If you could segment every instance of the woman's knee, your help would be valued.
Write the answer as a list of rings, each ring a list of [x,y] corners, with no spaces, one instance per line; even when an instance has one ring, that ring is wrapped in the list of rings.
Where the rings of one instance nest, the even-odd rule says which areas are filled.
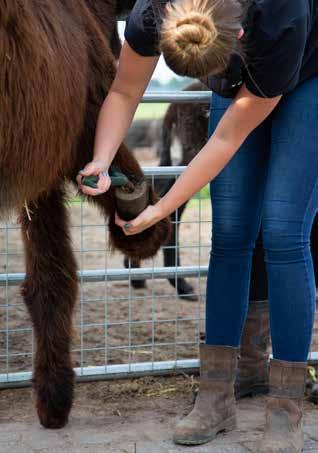
[[[213,220],[212,247],[212,253],[218,255],[226,255],[230,254],[235,255],[252,254],[255,244],[258,232],[257,227],[248,222],[236,221],[232,219],[220,219],[217,221]]]
[[[309,234],[305,234],[301,222],[296,221],[292,222],[276,219],[269,220],[264,220],[262,234],[266,260],[270,262],[278,261],[281,262],[302,261],[307,253],[309,253],[310,247],[310,239]]]

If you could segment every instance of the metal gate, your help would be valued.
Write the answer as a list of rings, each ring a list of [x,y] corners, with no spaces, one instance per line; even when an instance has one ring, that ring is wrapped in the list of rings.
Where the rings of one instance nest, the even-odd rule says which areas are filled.
[[[75,317],[76,335],[72,352],[78,379],[100,379],[158,373],[162,374],[198,368],[198,347],[200,335],[204,328],[204,297],[210,237],[210,221],[211,217],[209,201],[198,194],[191,202],[179,225],[172,226],[181,230],[180,247],[169,246],[175,255],[174,266],[164,267],[160,256],[141,264],[141,268],[135,268],[130,264],[127,269],[122,266],[122,257],[110,254],[105,224],[95,210],[79,199],[71,200],[70,205],[72,220],[72,235],[79,266],[78,278],[80,286],[80,296]],[[0,387],[28,385],[31,377],[34,345],[32,328],[18,288],[24,277],[23,252],[18,224],[13,223],[0,226]],[[146,93],[142,102],[210,102],[211,92]],[[176,178],[183,171],[184,167],[150,167],[143,170],[153,183],[156,178]],[[180,299],[176,291],[166,280],[176,281],[180,277],[190,279],[197,300]],[[134,289],[133,282],[147,280],[147,289]],[[177,251],[181,254],[182,266],[177,266]]]

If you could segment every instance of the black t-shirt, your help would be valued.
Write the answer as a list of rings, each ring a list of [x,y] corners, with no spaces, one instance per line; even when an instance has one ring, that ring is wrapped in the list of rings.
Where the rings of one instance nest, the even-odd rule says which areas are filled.
[[[246,33],[242,43],[246,54],[245,63],[237,56],[233,56],[225,74],[218,76],[209,76],[208,81],[209,88],[225,97],[233,97],[243,82],[253,94],[263,97],[272,97],[290,92],[298,85],[307,79],[318,74],[318,0],[253,0],[248,10],[247,17],[243,24]],[[159,12],[155,9],[158,1],[164,6],[168,0],[138,0],[126,22],[125,38],[134,51],[143,56],[154,56],[159,55],[158,46],[160,27]]]

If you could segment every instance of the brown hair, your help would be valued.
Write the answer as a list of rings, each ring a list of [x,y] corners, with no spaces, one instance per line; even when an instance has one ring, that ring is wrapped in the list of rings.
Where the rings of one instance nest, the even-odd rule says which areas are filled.
[[[239,51],[238,36],[243,16],[242,0],[178,0],[167,5],[162,25],[160,47],[167,64],[175,73],[192,77],[203,77],[210,73],[220,73],[225,70],[232,54]]]

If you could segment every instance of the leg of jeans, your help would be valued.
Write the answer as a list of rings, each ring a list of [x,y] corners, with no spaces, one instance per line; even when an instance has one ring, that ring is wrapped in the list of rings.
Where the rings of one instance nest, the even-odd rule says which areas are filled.
[[[310,235],[313,222],[318,206],[318,94],[318,77],[304,83],[292,93],[284,97],[272,116],[271,147],[263,211],[263,236],[269,283],[270,317],[274,358],[281,360],[302,362],[307,360],[311,340],[315,311],[315,285],[312,258],[310,251]]]
[[[251,278],[249,300],[254,303],[268,301],[268,285],[263,244],[261,231],[260,232],[255,245],[252,262]],[[318,287],[318,215],[316,215],[311,232],[311,253],[314,267],[314,271],[316,287],[316,292]]]
[[[241,148],[222,172],[211,184],[211,195],[213,218],[213,231],[212,250],[207,283],[206,326],[206,344],[234,346],[238,346],[247,310],[252,256],[254,246],[259,230],[268,159],[267,151],[269,146],[269,129],[266,122],[251,134]],[[210,120],[210,132],[214,130],[228,105],[228,101],[213,96]]]

